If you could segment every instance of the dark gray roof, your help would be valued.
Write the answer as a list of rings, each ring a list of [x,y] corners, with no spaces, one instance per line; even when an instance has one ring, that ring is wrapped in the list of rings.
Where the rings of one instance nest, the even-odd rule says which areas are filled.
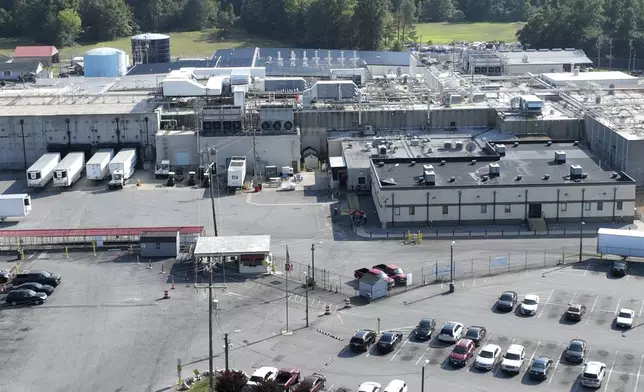
[[[11,57],[4,55],[0,54],[0,62],[3,63],[7,62],[7,61],[11,60]]]
[[[385,188],[409,188],[445,187],[458,188],[480,186],[513,186],[569,184],[598,183],[612,184],[620,182],[634,182],[625,174],[612,179],[612,171],[600,167],[585,151],[571,143],[554,143],[549,147],[543,142],[522,142],[515,148],[511,142],[506,142],[506,156],[499,157],[495,154],[470,158],[458,157],[447,159],[445,165],[440,164],[442,158],[395,158],[391,159],[373,158],[372,162],[381,185]],[[436,185],[427,185],[416,180],[423,174],[423,164],[432,164],[435,173]],[[572,181],[569,177],[570,168],[572,164],[581,166],[587,178]],[[489,163],[498,163],[500,167],[500,175],[491,177],[485,182],[481,178],[488,173]],[[568,161],[560,164],[554,162],[555,151],[566,151]],[[377,162],[385,162],[384,166],[380,167]],[[456,181],[450,182],[450,177],[454,177]],[[544,179],[545,174],[549,174],[549,179]],[[476,163],[472,164],[472,158],[476,158]],[[412,167],[411,161],[416,162]],[[516,178],[520,175],[521,179]]]
[[[214,63],[210,60],[187,60],[183,61],[179,61],[164,63],[159,63],[139,64],[134,66],[128,71],[127,75],[141,75],[164,74],[171,72],[169,71],[177,70],[181,68],[198,67],[214,67]]]
[[[244,48],[218,49],[211,59],[219,67],[251,67],[255,58],[257,49],[258,48]]]
[[[37,61],[22,61],[15,63],[13,62],[9,63],[3,62],[5,63],[0,63],[0,71],[14,71],[35,72],[38,68],[41,62]]]

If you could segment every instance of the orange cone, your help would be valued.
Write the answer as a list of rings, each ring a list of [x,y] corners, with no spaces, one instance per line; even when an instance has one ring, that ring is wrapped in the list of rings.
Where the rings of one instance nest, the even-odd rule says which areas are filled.
[[[169,291],[168,290],[164,290],[164,294],[163,299],[168,299],[170,298],[169,293]]]

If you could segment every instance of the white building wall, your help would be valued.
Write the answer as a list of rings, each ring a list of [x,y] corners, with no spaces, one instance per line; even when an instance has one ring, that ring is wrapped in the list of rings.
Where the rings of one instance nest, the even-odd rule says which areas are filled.
[[[522,75],[526,73],[532,73],[534,74],[545,73],[564,72],[564,64],[536,64],[527,63],[523,64],[514,64],[505,66],[505,75]]]

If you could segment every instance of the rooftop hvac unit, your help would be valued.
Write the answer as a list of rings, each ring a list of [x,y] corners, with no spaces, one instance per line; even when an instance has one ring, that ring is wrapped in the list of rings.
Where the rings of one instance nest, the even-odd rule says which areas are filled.
[[[378,146],[378,154],[381,156],[386,156],[387,154],[387,149],[386,145],[382,145]]]
[[[418,146],[420,143],[420,141],[415,137],[410,141],[410,145],[413,146]]]
[[[570,177],[573,178],[582,178],[583,174],[583,170],[581,166],[576,164],[574,165],[570,165]]]
[[[549,180],[550,178],[550,174],[546,173],[547,174],[544,174],[543,180]]]
[[[276,131],[280,131],[282,127],[282,122],[280,121],[274,121],[272,125],[273,129]]]
[[[429,164],[425,164],[424,166],[423,164],[423,172],[432,171],[434,171],[434,169],[433,165]]]
[[[451,149],[452,147],[452,141],[445,141],[444,144],[444,148],[447,149]]]
[[[550,139],[547,143],[548,148],[549,147],[552,146],[552,142]]]
[[[565,151],[555,151],[555,163],[565,163],[567,159],[567,156]]]
[[[385,163],[382,161],[380,161],[377,163],[378,167],[384,167]]]
[[[500,165],[497,163],[490,163],[488,166],[488,173],[490,177],[497,176],[501,175],[500,174]]]
[[[262,130],[269,130],[271,127],[271,123],[268,121],[263,121],[261,125]]]
[[[505,156],[506,152],[506,146],[503,144],[497,144],[496,143],[495,148],[496,153],[502,156]]]
[[[433,171],[425,171],[423,177],[425,185],[426,184],[431,184],[431,185],[435,184],[435,172]]]
[[[456,141],[455,144],[455,148],[458,149],[462,149],[463,147],[463,142],[461,141]]]
[[[516,140],[513,144],[513,145],[515,148],[519,146],[519,142],[517,141]]]
[[[285,121],[283,125],[283,128],[288,131],[292,129],[293,127],[293,123],[290,121]]]

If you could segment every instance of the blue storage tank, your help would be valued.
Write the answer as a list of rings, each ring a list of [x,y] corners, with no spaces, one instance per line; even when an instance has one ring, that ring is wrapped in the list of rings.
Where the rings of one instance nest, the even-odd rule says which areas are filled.
[[[124,51],[118,49],[102,47],[90,50],[85,53],[83,57],[84,59],[85,77],[116,77],[125,75],[127,71],[128,57]]]

